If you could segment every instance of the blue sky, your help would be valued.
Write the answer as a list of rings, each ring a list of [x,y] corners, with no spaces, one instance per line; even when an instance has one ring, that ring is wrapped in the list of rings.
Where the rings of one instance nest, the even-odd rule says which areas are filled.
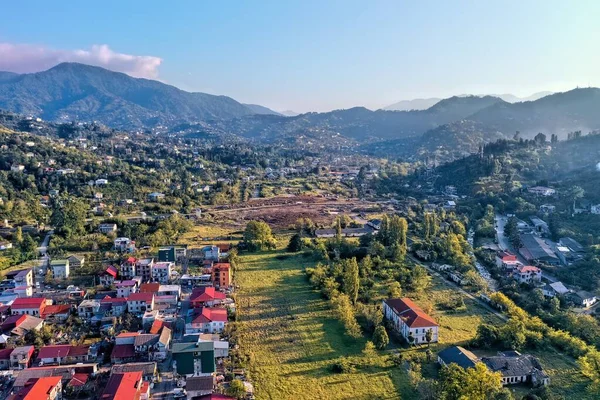
[[[600,28],[600,2],[596,1],[437,1],[294,1],[114,1],[90,2],[21,0],[2,4],[3,17],[0,26],[0,45],[4,42],[4,68],[28,72],[55,60],[81,56],[77,49],[90,53],[74,60],[97,60],[101,64],[136,75],[156,78],[186,90],[228,95],[240,101],[262,104],[277,110],[320,111],[361,105],[378,108],[400,100],[422,97],[443,97],[466,93],[511,93],[524,96],[540,90],[560,91],[579,86],[600,86]],[[95,45],[106,45],[105,52],[90,50]]]

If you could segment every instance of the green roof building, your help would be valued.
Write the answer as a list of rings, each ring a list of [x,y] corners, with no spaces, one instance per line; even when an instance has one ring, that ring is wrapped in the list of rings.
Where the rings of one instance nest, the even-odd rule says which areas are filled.
[[[171,350],[177,374],[184,376],[199,376],[205,374],[210,374],[216,372],[214,344],[211,340],[206,342],[194,342],[174,343]]]

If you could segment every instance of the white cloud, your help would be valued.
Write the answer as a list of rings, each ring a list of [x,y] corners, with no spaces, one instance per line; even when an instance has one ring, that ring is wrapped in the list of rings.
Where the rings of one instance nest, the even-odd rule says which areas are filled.
[[[158,79],[158,69],[162,61],[160,57],[148,56],[139,56],[114,52],[108,45],[94,45],[88,50],[70,50],[54,49],[46,47],[26,44],[0,43],[0,71],[7,71],[21,73],[28,73],[46,70],[62,62],[76,62],[98,66],[111,70],[125,73],[135,77]]]

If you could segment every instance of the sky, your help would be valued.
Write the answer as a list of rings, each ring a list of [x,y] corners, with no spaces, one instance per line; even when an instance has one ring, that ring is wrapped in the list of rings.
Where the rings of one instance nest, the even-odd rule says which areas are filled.
[[[278,110],[321,111],[359,106],[377,109],[401,100],[467,94],[508,93],[524,97],[538,91],[564,91],[579,86],[600,86],[600,2],[595,0],[569,2],[554,0],[419,1],[289,0],[204,1],[104,0],[100,2],[77,2],[62,0],[21,0],[3,2],[0,29],[0,71],[34,72],[46,69],[62,61],[74,61],[102,66],[138,77],[157,79],[185,90],[227,95],[241,102],[259,104]]]

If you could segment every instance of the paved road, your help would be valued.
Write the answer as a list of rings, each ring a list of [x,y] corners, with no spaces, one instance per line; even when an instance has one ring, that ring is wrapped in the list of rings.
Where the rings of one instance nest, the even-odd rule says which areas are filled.
[[[54,233],[53,230],[50,230],[45,236],[43,240],[38,248],[38,251],[40,255],[45,256],[47,252],[47,248],[49,244],[50,239],[53,233]]]

